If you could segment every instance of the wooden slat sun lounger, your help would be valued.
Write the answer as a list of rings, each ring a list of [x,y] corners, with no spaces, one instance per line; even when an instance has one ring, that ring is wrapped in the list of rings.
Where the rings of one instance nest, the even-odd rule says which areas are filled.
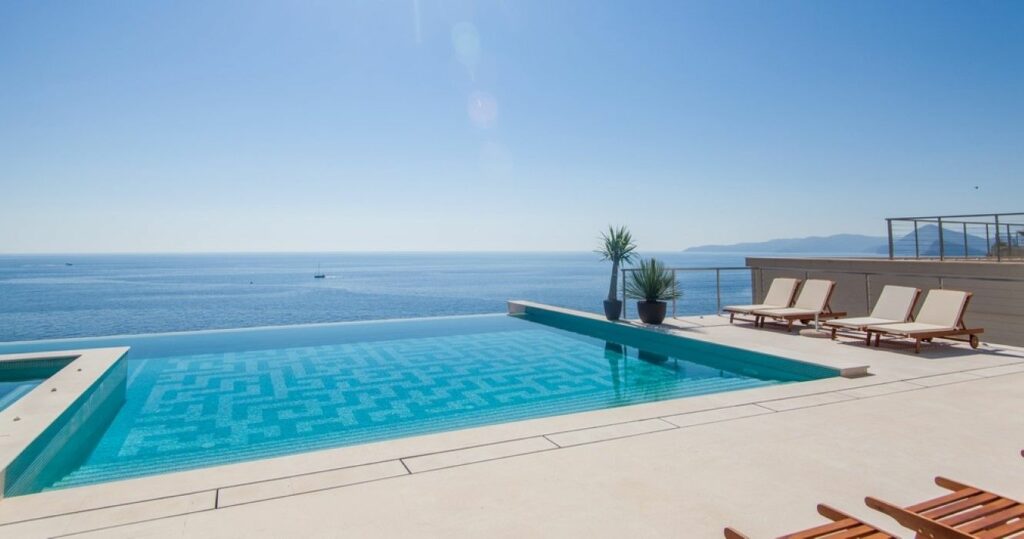
[[[870,326],[908,322],[913,320],[913,310],[922,291],[918,288],[890,285],[885,285],[870,314],[864,317],[843,318],[825,321],[824,325],[831,328],[831,339],[836,339],[838,329],[860,332],[866,332],[866,328]],[[870,334],[866,339],[866,344],[870,345]]]
[[[726,306],[721,310],[730,313],[730,323],[733,323],[734,317],[738,314],[750,315],[754,311],[758,309],[781,308],[789,307],[792,303],[798,287],[800,280],[793,278],[774,278],[765,297],[763,303],[759,304],[743,305],[734,305]]]
[[[897,537],[878,529],[838,510],[823,504],[817,505],[818,513],[834,522],[798,532],[782,536],[777,539],[893,539]],[[724,533],[726,539],[749,539],[747,536],[731,528],[725,528]]]
[[[868,338],[874,333],[876,346],[880,346],[881,335],[910,338],[915,340],[915,352],[919,353],[922,341],[930,341],[936,338],[964,341],[968,342],[973,349],[979,346],[979,335],[985,331],[981,328],[967,328],[964,318],[972,294],[964,291],[934,289],[929,291],[914,322],[867,326]]]
[[[846,312],[832,312],[830,305],[830,300],[835,288],[835,282],[830,280],[810,279],[804,282],[793,307],[770,309],[757,309],[752,312],[757,318],[757,325],[764,327],[766,319],[782,320],[786,325],[787,331],[791,331],[794,322],[799,321],[807,323],[816,319],[823,320],[844,317]]]
[[[1024,536],[1024,504],[990,492],[941,477],[935,477],[936,484],[953,492],[949,494],[903,508],[872,497],[865,498],[866,505],[890,516],[902,525],[917,532],[919,538],[968,539],[972,538],[999,539]]]

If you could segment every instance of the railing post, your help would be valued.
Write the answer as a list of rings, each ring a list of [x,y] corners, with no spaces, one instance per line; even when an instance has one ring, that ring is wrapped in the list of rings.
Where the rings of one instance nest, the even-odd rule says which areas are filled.
[[[944,246],[944,236],[943,232],[942,217],[937,217],[938,229],[939,255],[940,261],[944,260],[944,253],[945,255]]]
[[[920,258],[919,247],[919,238],[918,225],[918,221],[914,220],[914,231],[915,253],[915,259]]]
[[[673,285],[673,289],[677,291],[678,289],[677,277],[677,273],[676,269],[672,269]],[[674,295],[672,302],[672,318],[676,319],[677,299]]]
[[[621,271],[622,306],[622,319],[627,321],[627,310],[626,287],[626,270],[624,267]]]
[[[721,269],[716,267],[716,313],[721,313],[721,298],[720,279],[720,275]]]
[[[964,255],[965,259],[969,257],[968,245],[967,234],[967,224],[965,221],[963,224],[963,235],[964,251]]]
[[[868,273],[864,273],[866,302],[865,304],[866,308],[866,312],[870,313],[871,309],[871,301],[870,280],[870,276]]]
[[[888,246],[889,258],[890,260],[894,258],[894,241],[893,234],[892,219],[886,219],[887,224],[888,236]]]
[[[997,257],[997,261],[1001,261],[1000,241],[999,218],[998,214],[994,215],[995,225],[995,246]]]
[[[989,225],[987,222],[985,225],[986,252],[986,257],[989,257],[991,253],[991,245],[990,238]]]
[[[758,267],[758,277],[760,289],[762,292],[764,289],[763,268]],[[751,303],[754,304],[758,303],[754,293],[754,289],[752,286]]]

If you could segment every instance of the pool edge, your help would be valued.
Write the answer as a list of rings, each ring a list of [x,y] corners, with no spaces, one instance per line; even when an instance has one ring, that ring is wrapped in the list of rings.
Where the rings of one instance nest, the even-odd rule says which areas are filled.
[[[643,331],[672,336],[678,338],[710,343],[727,348],[768,355],[772,355],[791,362],[803,364],[836,372],[838,376],[845,378],[858,378],[870,375],[868,365],[826,363],[762,350],[757,348],[741,346],[734,343],[725,343],[715,340],[703,339],[696,335],[683,335],[677,330],[669,326],[655,326],[634,321],[628,320],[611,321],[598,314],[523,300],[508,300],[507,305],[509,315],[521,315],[533,310],[541,311],[574,317],[596,323],[606,324],[610,327],[628,328]]]

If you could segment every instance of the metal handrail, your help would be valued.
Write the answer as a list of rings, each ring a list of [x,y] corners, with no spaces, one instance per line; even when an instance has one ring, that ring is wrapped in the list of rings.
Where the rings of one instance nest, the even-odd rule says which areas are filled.
[[[811,272],[831,274],[840,274],[874,276],[887,276],[921,278],[954,279],[966,279],[999,282],[1024,282],[1024,278],[1000,277],[993,277],[969,275],[960,275],[949,273],[917,273],[869,271],[864,271],[844,270],[828,268],[786,267],[759,267],[749,267],[745,269],[760,271],[768,270],[783,271],[802,271],[806,273]]]
[[[674,286],[678,286],[677,276],[677,272],[682,271],[700,272],[715,271],[716,277],[716,298],[717,312],[721,312],[721,271],[753,271],[755,268],[745,266],[733,267],[670,267],[665,269],[672,272]],[[627,318],[626,277],[626,272],[636,272],[640,268],[621,268],[621,280],[622,314],[623,319]],[[672,318],[677,318],[677,299],[673,297],[672,304]]]
[[[1024,212],[1006,212],[1002,213],[970,214],[951,215],[929,216],[901,217],[892,217],[887,219],[904,221],[913,220],[917,220],[922,221],[927,220],[946,219],[944,220],[954,219],[958,219],[978,217],[1005,216],[1024,216]]]
[[[941,262],[948,258],[967,259],[994,259],[1000,262],[1004,257],[1003,249],[1006,249],[1006,258],[1024,258],[1024,252],[1014,254],[1017,251],[1024,251],[1024,241],[1017,236],[1024,236],[1024,223],[1012,218],[1024,216],[1024,211],[1010,213],[968,214],[936,216],[900,217],[886,218],[888,241],[888,255],[890,259],[905,258],[938,258]],[[913,223],[914,256],[910,257],[897,256],[896,249],[897,243],[893,223]],[[919,223],[938,225],[938,255],[922,255],[918,227]],[[968,225],[985,227],[984,240],[986,249],[984,255],[971,255],[968,237]],[[945,227],[956,224],[962,234],[962,257],[946,252]],[[1015,234],[1011,227],[1017,229]]]
[[[674,283],[677,271],[716,271],[716,314],[721,314],[721,271],[734,271],[743,270],[750,271],[752,275],[756,272],[761,288],[764,289],[763,271],[804,272],[804,280],[809,278],[812,273],[855,275],[863,276],[866,305],[871,306],[871,277],[899,277],[937,279],[940,290],[944,287],[945,279],[962,279],[967,278],[980,281],[1024,283],[1024,278],[1004,277],[993,277],[969,275],[961,275],[945,272],[915,273],[886,271],[861,271],[826,268],[814,268],[798,266],[776,267],[752,266],[740,267],[683,267],[665,268],[673,272]],[[622,318],[627,319],[627,304],[625,290],[626,272],[635,272],[639,268],[622,268],[622,293]],[[673,306],[672,317],[676,318],[676,303],[673,299]],[[752,303],[757,299],[751,298]]]

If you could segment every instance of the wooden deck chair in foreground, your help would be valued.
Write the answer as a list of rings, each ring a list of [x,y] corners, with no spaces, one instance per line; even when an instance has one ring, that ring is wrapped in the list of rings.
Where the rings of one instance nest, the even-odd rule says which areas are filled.
[[[880,530],[853,517],[824,504],[817,505],[818,513],[834,522],[779,537],[779,539],[896,539],[896,536]],[[731,528],[725,528],[724,533],[726,539],[749,539],[747,536]]]
[[[885,513],[907,528],[916,531],[919,538],[949,539],[999,539],[1024,537],[1024,504],[984,490],[941,477],[935,477],[936,484],[954,492],[903,508],[869,496],[864,500],[869,507]]]

